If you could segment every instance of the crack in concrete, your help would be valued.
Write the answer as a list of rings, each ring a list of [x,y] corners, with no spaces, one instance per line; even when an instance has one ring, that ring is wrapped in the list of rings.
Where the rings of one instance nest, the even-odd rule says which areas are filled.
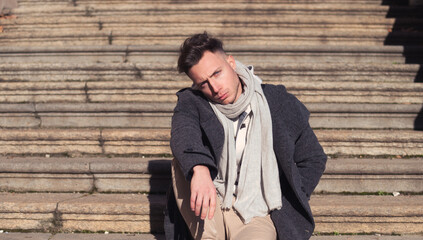
[[[103,132],[103,130],[101,129],[99,129],[100,133],[99,140],[98,138],[100,149],[101,147],[102,154],[105,154],[105,149],[104,144],[105,146],[105,141],[102,134]]]
[[[91,193],[86,193],[88,194],[83,194],[80,196],[76,197],[72,197],[58,201],[56,204],[56,205],[55,209],[53,213],[52,226],[47,230],[54,235],[62,231],[64,231],[63,226],[63,221],[62,216],[64,214],[59,211],[59,204],[66,202],[66,201],[80,199],[87,196],[91,195]]]
[[[93,183],[92,187],[90,191],[90,193],[94,193],[98,192],[96,184],[97,180],[95,174],[92,170],[92,162],[89,162],[89,172],[92,177]]]
[[[37,104],[33,102],[32,104],[33,106],[34,111],[34,115],[35,119],[38,119],[39,121],[38,127],[41,128],[42,126],[42,120],[40,116],[39,115],[37,108]]]
[[[133,66],[136,72],[135,77],[136,75],[137,79],[142,80],[143,77],[142,70],[136,66],[136,63],[132,63]]]
[[[86,102],[89,103],[91,102],[88,91],[89,91],[88,84],[88,82],[85,82],[84,88],[85,98],[86,98]]]
[[[123,63],[127,63],[128,61],[129,50],[129,46],[126,46],[124,60],[123,58]]]
[[[108,41],[109,45],[112,45],[113,41],[113,31],[111,30],[108,36]]]
[[[103,22],[100,20],[99,19],[98,26],[99,30],[102,30],[103,28]]]

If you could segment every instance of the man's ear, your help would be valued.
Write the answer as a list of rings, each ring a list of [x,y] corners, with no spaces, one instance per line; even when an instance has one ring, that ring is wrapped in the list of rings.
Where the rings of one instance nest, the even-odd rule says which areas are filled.
[[[236,63],[234,57],[231,55],[227,55],[227,59],[226,60],[233,69],[234,71],[236,68]]]

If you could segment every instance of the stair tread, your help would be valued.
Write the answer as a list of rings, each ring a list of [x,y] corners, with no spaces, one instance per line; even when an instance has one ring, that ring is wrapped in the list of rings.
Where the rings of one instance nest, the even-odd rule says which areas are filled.
[[[111,233],[106,234],[102,233],[58,233],[54,234],[46,233],[31,233],[12,232],[0,234],[0,240],[20,240],[24,239],[41,240],[113,240],[117,239],[122,240],[164,240],[165,236],[162,234],[133,234]],[[353,236],[332,236],[328,235],[326,236],[312,236],[310,240],[379,240],[419,240],[423,237],[418,235],[390,236],[371,235]]]
[[[74,158],[58,157],[0,157],[0,172],[5,173],[47,173],[56,174],[87,173],[91,174],[98,173],[110,174],[127,173],[157,174],[164,175],[170,175],[170,162],[172,158],[146,158],[134,157],[130,158],[118,157],[113,158],[103,157],[78,157]],[[350,175],[354,174],[359,175],[363,174],[378,175],[414,175],[423,174],[423,158],[329,158],[326,167],[325,174],[337,175],[345,174]]]
[[[139,232],[139,229],[147,230],[154,229],[159,232],[163,231],[162,223],[163,209],[165,201],[165,195],[121,194],[85,194],[25,193],[0,193],[0,199],[2,203],[0,207],[1,222],[6,223],[31,216],[31,220],[37,222],[44,221],[44,225],[53,219],[45,220],[51,217],[58,216],[63,224],[59,230],[73,230],[71,229],[98,231],[110,229],[127,232]],[[316,221],[316,232],[328,232],[327,227],[332,226],[332,232],[343,228],[336,225],[340,223],[343,227],[349,220],[356,223],[348,224],[352,232],[356,232],[359,225],[366,224],[378,230],[373,232],[379,232],[382,227],[386,228],[380,232],[386,233],[395,229],[400,233],[408,231],[414,233],[421,232],[423,209],[423,195],[397,196],[398,197],[389,196],[320,195],[313,195],[310,202]],[[101,230],[97,227],[99,223],[105,224]],[[113,221],[115,225],[107,225],[106,221]],[[15,223],[14,228],[19,230],[19,224]],[[136,228],[130,228],[135,225],[139,226]]]
[[[1,201],[0,212],[5,213],[19,212],[24,213],[54,212],[56,209],[62,213],[97,214],[120,214],[125,215],[133,213],[142,215],[155,214],[160,214],[156,210],[163,209],[165,202],[165,196],[155,194],[151,195],[143,194],[102,194],[50,193],[11,193],[1,192],[0,197]],[[310,203],[315,216],[341,216],[385,217],[392,216],[401,217],[414,217],[423,216],[423,195],[401,195],[396,197],[392,196],[360,195],[324,195],[316,194],[311,197]]]

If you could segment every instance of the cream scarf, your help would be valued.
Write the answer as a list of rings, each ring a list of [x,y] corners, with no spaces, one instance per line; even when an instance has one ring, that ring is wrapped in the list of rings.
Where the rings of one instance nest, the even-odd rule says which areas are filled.
[[[261,87],[261,79],[253,74],[253,68],[250,69],[236,60],[236,72],[244,84],[244,91],[235,103],[225,105],[209,102],[212,108],[223,126],[225,135],[223,148],[221,157],[218,163],[218,174],[214,182],[222,202],[222,208],[227,209],[231,208],[233,199],[234,185],[237,178],[237,168],[233,121],[230,119],[236,119],[250,104],[252,112],[249,130],[242,160],[239,176],[237,197],[233,207],[239,214],[246,225],[253,217],[260,216],[265,216],[271,211],[282,207],[280,182],[279,181],[279,174],[276,157],[273,149],[272,124],[270,112],[267,101]]]

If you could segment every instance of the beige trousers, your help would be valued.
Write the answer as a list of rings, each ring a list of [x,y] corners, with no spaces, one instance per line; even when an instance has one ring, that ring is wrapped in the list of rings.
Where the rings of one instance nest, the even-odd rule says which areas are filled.
[[[200,216],[196,217],[194,213],[190,208],[190,183],[185,178],[178,164],[173,159],[172,164],[172,181],[177,205],[194,239],[200,239],[235,240],[240,239],[244,240],[249,239],[275,240],[277,236],[274,225],[269,214],[265,217],[255,217],[248,224],[244,224],[240,218],[234,210],[222,210],[220,207],[220,201],[217,197],[217,204],[215,213],[213,219],[209,219],[201,220]]]

